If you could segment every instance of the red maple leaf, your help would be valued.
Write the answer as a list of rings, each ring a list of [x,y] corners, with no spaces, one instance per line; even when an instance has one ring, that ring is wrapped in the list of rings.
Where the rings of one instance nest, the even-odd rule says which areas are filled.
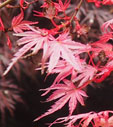
[[[63,117],[59,118],[52,123],[51,123],[49,127],[50,127],[54,124],[59,123],[63,123],[63,122],[65,123],[65,127],[89,127],[90,124],[92,127],[113,127],[113,121],[112,123],[113,117],[113,116],[110,115],[113,114],[113,111],[109,110],[106,111],[102,111],[98,113],[94,112],[85,113],[81,114],[74,115],[66,117]],[[79,119],[79,124],[78,122]]]
[[[56,66],[52,71],[51,73],[48,73],[47,77],[49,74],[57,73],[58,73],[58,74],[53,83],[50,87],[53,88],[51,87],[57,86],[58,83],[63,80],[68,76],[71,75],[71,80],[75,78],[77,75],[77,73],[75,69],[72,65],[68,63],[64,60],[59,60],[58,64]],[[49,93],[50,91],[49,90],[44,93],[43,92],[43,96]]]
[[[19,33],[24,31],[22,30],[29,30],[29,27],[25,26],[27,25],[31,25],[36,24],[39,22],[35,22],[23,20],[24,16],[24,13],[21,9],[21,13],[13,18],[12,21],[12,28],[15,33]]]
[[[77,105],[77,102],[78,100],[81,105],[84,105],[83,97],[88,97],[85,92],[81,90],[76,88],[74,84],[70,81],[65,79],[64,81],[63,79],[64,84],[57,84],[57,86],[50,88],[45,89],[46,91],[55,90],[51,96],[47,99],[47,102],[52,101],[57,99],[58,100],[54,103],[56,104],[53,104],[49,110],[37,118],[36,120],[38,120],[42,118],[55,112],[60,109],[69,101],[69,115],[72,115],[73,111],[75,110]]]
[[[6,75],[12,67],[23,55],[29,51],[33,52],[31,53],[32,55],[37,53],[40,49],[44,49],[44,52],[47,52],[45,51],[47,47],[48,50],[48,43],[47,45],[48,39],[48,32],[47,30],[43,30],[39,29],[40,28],[35,29],[32,27],[28,26],[29,29],[31,29],[31,31],[24,32],[16,34],[14,35],[18,36],[22,37],[22,38],[18,40],[18,44],[21,45],[25,45],[18,50],[20,51],[16,51],[18,52],[14,54],[14,58],[12,58],[12,62],[11,62],[6,70],[3,75]],[[45,33],[45,37],[44,35]]]
[[[69,33],[62,33],[64,34],[60,34],[57,38],[54,38],[52,35],[50,39],[51,40],[50,42],[50,46],[47,57],[46,56],[46,60],[48,56],[50,58],[49,61],[48,70],[51,74],[52,69],[54,69],[54,68],[57,64],[60,59],[61,58],[65,60],[73,66],[74,66],[76,70],[81,70],[82,68],[80,60],[77,59],[74,55],[72,51],[73,48],[73,51],[76,47],[76,42],[72,41],[71,36],[69,36]]]
[[[59,3],[53,3],[55,4],[55,8],[60,12],[65,12],[65,10],[69,7],[71,0],[65,0],[63,4],[62,0],[58,0]]]

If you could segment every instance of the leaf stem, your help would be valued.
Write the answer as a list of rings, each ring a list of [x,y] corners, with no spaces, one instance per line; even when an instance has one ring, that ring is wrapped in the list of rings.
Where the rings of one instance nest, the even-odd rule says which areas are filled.
[[[8,0],[0,4],[0,9],[4,7],[8,4],[12,2],[13,1],[15,0]]]

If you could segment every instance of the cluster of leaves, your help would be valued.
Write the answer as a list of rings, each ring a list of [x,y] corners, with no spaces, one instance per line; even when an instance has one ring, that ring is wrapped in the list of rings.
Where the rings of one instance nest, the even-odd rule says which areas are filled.
[[[81,37],[87,37],[88,32],[90,28],[84,24],[80,24],[80,22],[77,16],[84,2],[90,4],[87,2],[94,2],[96,6],[100,7],[100,5],[113,5],[113,0],[90,0],[84,1],[82,0],[74,2],[74,6],[70,13],[67,13],[71,6],[71,0],[58,0],[54,1],[50,0],[46,0],[42,1],[42,5],[40,7],[40,11],[34,10],[34,16],[38,17],[37,20],[40,18],[46,18],[50,20],[52,25],[51,29],[43,28],[38,27],[38,21],[36,22],[28,21],[24,20],[24,11],[26,11],[32,3],[37,2],[37,0],[31,2],[23,1],[25,0],[20,0],[19,9],[20,7],[20,14],[12,18],[11,26],[6,30],[1,17],[0,20],[0,30],[7,36],[7,43],[11,49],[11,42],[7,33],[7,32],[12,31],[14,32],[13,36],[21,37],[17,41],[18,45],[22,47],[18,50],[15,54],[6,70],[3,75],[5,76],[19,59],[24,58],[38,54],[41,49],[43,52],[40,64],[35,70],[41,70],[42,73],[46,72],[48,76],[53,74],[57,74],[57,75],[52,85],[48,88],[44,89],[45,93],[42,94],[42,97],[52,91],[53,92],[46,101],[47,102],[52,101],[56,101],[49,110],[36,119],[36,121],[59,110],[67,103],[69,107],[69,115],[66,117],[59,118],[50,125],[51,126],[56,123],[66,122],[65,127],[88,127],[90,124],[94,127],[113,127],[112,117],[113,116],[109,117],[109,113],[113,114],[113,111],[103,111],[98,113],[92,112],[81,114],[73,115],[74,110],[76,110],[78,101],[81,105],[85,105],[84,101],[84,97],[86,98],[88,97],[84,89],[85,88],[92,83],[99,83],[105,80],[106,76],[107,78],[113,70],[113,45],[107,42],[110,40],[113,40],[113,19],[110,20],[104,23],[101,27],[102,34],[97,41],[89,42],[85,43],[80,41],[76,41]],[[12,8],[16,7],[9,5],[8,7]]]

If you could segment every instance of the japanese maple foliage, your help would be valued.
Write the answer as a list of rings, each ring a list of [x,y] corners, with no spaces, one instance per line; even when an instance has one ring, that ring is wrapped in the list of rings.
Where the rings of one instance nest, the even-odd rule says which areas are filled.
[[[29,25],[36,24],[39,22],[26,21],[22,19],[24,18],[24,13],[22,9],[21,12],[18,16],[17,16],[12,19],[12,26],[11,24],[13,31],[16,33],[20,33],[24,31],[22,30],[29,30],[29,28],[25,25]],[[22,22],[22,20],[23,20],[23,21]]]
[[[111,116],[109,115],[113,113],[113,111],[108,110],[106,111],[102,111],[98,113],[92,112],[82,114],[74,115],[71,116],[67,118],[67,117],[58,118],[57,120],[53,122],[54,123],[49,126],[51,126],[55,123],[60,123],[65,122],[69,120],[70,121],[63,126],[67,127],[80,127],[78,126],[86,127],[91,126],[91,125],[95,127],[113,127],[112,122],[113,122],[112,119],[113,121],[113,116],[109,117]],[[75,124],[77,121],[78,120],[80,120],[79,125]]]
[[[42,1],[32,0],[31,2],[20,0],[18,6],[14,5],[12,8],[18,7],[20,9],[20,13],[16,16],[13,17],[9,28],[5,28],[5,26],[2,20],[2,17],[0,17],[0,30],[7,35],[8,40],[8,44],[10,47],[10,37],[8,36],[8,32],[12,32],[12,36],[18,37],[17,43],[19,47],[18,51],[14,55],[6,70],[4,71],[3,76],[7,74],[16,62],[22,58],[26,58],[31,57],[37,54],[42,50],[42,55],[40,63],[37,64],[36,70],[41,70],[42,72],[47,74],[46,78],[50,75],[56,74],[56,77],[50,87],[43,90],[41,90],[45,92],[41,95],[43,96],[49,93],[52,94],[47,98],[46,102],[54,101],[54,104],[47,111],[34,120],[37,121],[46,116],[50,115],[57,111],[62,109],[67,102],[68,104],[69,114],[65,117],[60,117],[50,124],[50,126],[57,123],[65,123],[64,126],[69,127],[90,127],[88,126],[97,127],[113,127],[113,116],[108,115],[113,113],[113,111],[108,110],[96,113],[92,111],[88,113],[78,114],[73,114],[76,110],[79,103],[83,106],[85,105],[85,101],[88,97],[86,92],[87,86],[92,84],[104,82],[105,79],[110,75],[113,70],[113,44],[108,42],[113,40],[113,19],[108,20],[100,27],[101,31],[100,36],[94,40],[89,40],[88,36],[90,32],[91,26],[87,24],[81,24],[79,17],[83,17],[78,15],[81,11],[82,5],[84,8],[84,3],[88,6],[90,2],[94,10],[93,2],[99,9],[103,6],[109,5],[113,5],[113,0],[88,0],[84,1],[82,0],[74,2],[70,0],[46,0]],[[33,10],[36,21],[32,21],[24,20],[25,13],[33,3],[41,3],[39,10]],[[40,28],[40,18],[49,20],[52,26],[49,28],[44,25]],[[73,4],[74,8],[71,8]],[[86,11],[85,15],[89,11]]]
[[[55,86],[53,86],[55,87],[44,89],[48,91],[49,89],[49,91],[52,90],[57,90],[55,91],[54,91],[52,95],[46,100],[47,102],[55,100],[59,98],[60,98],[60,99],[56,101],[54,105],[51,106],[51,109],[50,109],[45,113],[36,119],[37,120],[38,120],[50,114],[51,114],[60,109],[69,101],[69,115],[72,115],[73,111],[75,110],[77,105],[77,101],[82,105],[84,105],[84,102],[82,96],[84,97],[88,97],[87,96],[85,92],[81,90],[76,88],[74,84],[70,81],[65,79],[64,81],[63,79],[64,84],[58,84]]]

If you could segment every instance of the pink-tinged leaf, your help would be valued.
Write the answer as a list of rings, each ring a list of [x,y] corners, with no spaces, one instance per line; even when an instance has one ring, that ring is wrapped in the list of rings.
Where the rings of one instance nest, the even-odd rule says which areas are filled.
[[[78,87],[82,87],[80,86],[84,85],[84,82],[85,84],[88,80],[92,80],[94,77],[97,71],[98,70],[94,67],[89,65],[86,65],[79,75],[74,79],[73,78],[73,82],[81,81],[80,82]]]
[[[58,62],[60,59],[61,58],[72,65],[73,67],[74,65],[75,69],[80,71],[82,69],[82,65],[81,64],[80,59],[76,58],[75,57],[72,51],[72,49],[76,48],[74,46],[75,42],[71,40],[71,36],[70,38],[69,33],[62,33],[64,34],[60,34],[59,37],[55,38],[52,36],[51,35],[50,42],[50,47],[48,53],[50,54],[49,59],[50,57],[50,61],[48,66],[49,70],[49,73],[52,73],[52,71],[56,66]],[[57,49],[57,53],[56,51]]]
[[[91,44],[92,46],[96,44],[97,43],[101,43],[105,44],[106,43],[111,39],[113,39],[113,32],[108,32],[110,33],[106,33],[101,36],[100,36],[99,40]]]
[[[12,26],[14,27],[18,25],[18,23],[19,25],[21,21],[22,21],[24,17],[24,13],[21,9],[21,13],[13,18],[12,21]]]
[[[80,122],[79,125],[77,121],[80,120],[82,121],[79,122],[83,121],[81,119],[87,119],[90,115],[91,113],[92,115],[92,112],[88,112],[90,113],[87,113],[75,115],[64,117],[59,118],[52,123],[51,123],[49,127],[50,127],[54,124],[61,123],[65,123],[64,127],[80,127]],[[77,122],[77,123],[76,124],[76,122]]]
[[[12,26],[13,30],[15,33],[20,33],[24,31],[22,30],[28,30],[31,29],[27,26],[25,25],[31,25],[39,23],[37,22],[27,21],[23,20],[24,16],[24,13],[21,9],[21,13],[13,18],[12,22]]]
[[[93,119],[94,118],[98,115],[96,114],[91,114],[91,115],[87,117],[82,119],[81,121],[83,121],[83,127],[88,127],[90,123]]]
[[[13,58],[11,63],[9,65],[5,71],[3,75],[6,75],[15,63],[28,51],[34,44],[35,43],[29,43],[25,45],[20,49],[19,50],[18,52],[14,54],[14,58]]]
[[[113,127],[113,122],[111,121],[110,120],[111,117],[110,117],[112,113],[113,115],[113,111],[107,110],[106,111],[102,111],[98,113],[95,114],[97,114],[94,118],[93,116],[94,124],[95,126],[104,127]]]
[[[60,12],[62,12],[67,11],[65,10],[69,7],[71,0],[65,0],[63,4],[62,0],[58,0],[59,3],[53,3],[55,4],[55,8]]]
[[[44,89],[40,89],[43,91],[47,91],[41,95],[44,96],[50,92],[52,90],[60,89],[61,91],[61,89],[64,90],[68,87],[65,86],[65,84],[57,83],[59,84],[54,84],[50,86],[51,87]]]
[[[109,31],[110,29],[110,31],[113,30],[113,19],[110,20],[104,23],[101,27],[102,31],[104,32],[104,31],[108,33]]]
[[[47,43],[48,37],[48,35],[43,36],[42,33],[43,30],[39,30],[39,29],[36,30],[31,27],[28,28],[32,28],[30,29],[34,31],[29,31],[21,33],[15,34],[17,36],[24,37],[20,39],[19,38],[18,43],[21,45],[25,44],[24,45],[21,49],[20,47],[19,51],[14,55],[14,58],[13,58],[11,63],[10,63],[8,67],[4,73],[4,75],[6,75],[15,63],[26,53],[30,50],[31,50],[32,54],[32,55],[36,53],[41,49],[43,49],[44,43]]]
[[[113,116],[110,115],[113,114],[113,111],[108,110],[106,111],[102,111],[98,113],[92,112],[86,113],[75,115],[64,117],[59,118],[52,123],[51,123],[49,127],[50,127],[54,124],[61,123],[65,123],[65,125],[63,126],[68,127],[90,127],[88,126],[97,127],[113,127],[113,121],[112,123],[113,117]],[[79,120],[79,124],[78,122]]]
[[[77,101],[79,101],[82,106],[84,104],[82,96],[87,97],[86,93],[81,90],[77,89],[76,88],[74,84],[70,81],[66,79],[62,80],[64,81],[64,84],[58,84],[52,87],[50,87],[46,89],[44,89],[48,91],[55,90],[51,96],[46,100],[48,101],[52,101],[58,99],[55,103],[56,104],[53,104],[49,110],[36,119],[37,120],[41,119],[42,118],[55,112],[60,109],[69,101],[69,115],[72,115],[73,111],[75,110],[77,105]]]
[[[63,97],[57,101],[54,105],[51,106],[51,109],[50,109],[45,113],[41,115],[41,116],[34,120],[36,121],[42,118],[55,112],[63,107],[69,99],[69,96],[65,96]]]

